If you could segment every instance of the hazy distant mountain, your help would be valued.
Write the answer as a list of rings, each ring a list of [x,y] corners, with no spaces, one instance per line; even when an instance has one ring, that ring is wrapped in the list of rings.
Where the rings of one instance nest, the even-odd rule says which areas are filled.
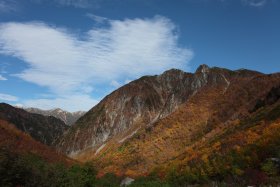
[[[69,127],[62,121],[52,116],[45,116],[38,114],[30,113],[22,109],[13,107],[13,106],[4,103],[0,103],[0,119],[4,120],[15,125],[18,129],[28,134],[36,140],[48,145],[52,145],[52,143],[66,131]]]
[[[71,126],[73,124],[82,116],[87,112],[81,111],[73,112],[73,113],[66,111],[63,110],[58,108],[50,110],[44,110],[36,108],[24,108],[24,110],[25,110],[32,113],[40,114],[46,116],[53,116],[64,121],[64,123]]]
[[[223,172],[233,172],[229,169],[237,167],[240,176],[250,171],[250,166],[259,171],[266,159],[274,156],[273,147],[280,146],[276,143],[269,143],[279,140],[280,121],[280,74],[278,73],[268,75],[253,71],[243,69],[234,71],[218,67],[211,68],[206,65],[201,65],[194,74],[173,69],[156,76],[145,76],[122,87],[107,96],[76,122],[62,137],[58,142],[58,148],[78,160],[95,160],[102,172],[113,172],[129,176],[146,175],[151,172],[156,171],[164,176],[169,172],[175,170],[174,174],[184,173],[184,171],[196,180],[200,180],[200,176],[221,176]],[[231,155],[232,151],[237,151],[236,154],[240,154],[241,161]],[[253,149],[256,148],[267,151],[265,155]],[[257,158],[249,162],[246,157]],[[223,157],[229,160],[219,160]],[[251,148],[251,144],[256,146]]]

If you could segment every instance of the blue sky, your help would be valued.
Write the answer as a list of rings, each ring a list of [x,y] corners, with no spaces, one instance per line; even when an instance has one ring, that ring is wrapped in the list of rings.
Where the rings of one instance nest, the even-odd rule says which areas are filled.
[[[279,72],[280,68],[280,1],[276,0],[75,0],[0,0],[0,101],[20,106],[48,109],[58,107],[69,111],[88,110],[109,93],[115,89],[141,76],[159,74],[168,69],[176,68],[192,72],[201,64],[205,64],[233,69],[246,68],[268,73]]]

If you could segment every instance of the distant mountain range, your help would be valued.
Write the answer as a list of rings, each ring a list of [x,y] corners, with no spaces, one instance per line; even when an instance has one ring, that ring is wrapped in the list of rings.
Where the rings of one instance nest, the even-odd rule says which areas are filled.
[[[57,148],[73,158],[83,161],[90,160],[98,163],[100,171],[105,173],[110,172],[131,176],[147,175],[155,170],[165,175],[172,170],[176,169],[178,174],[188,170],[193,164],[197,164],[193,174],[200,176],[202,171],[207,172],[203,167],[209,167],[204,162],[216,163],[215,159],[220,159],[220,154],[231,159],[228,153],[232,151],[247,149],[250,144],[257,144],[261,139],[266,137],[265,129],[273,134],[270,129],[279,129],[280,111],[279,91],[280,87],[280,73],[266,75],[259,72],[242,69],[234,71],[216,67],[211,68],[206,65],[202,65],[193,73],[188,73],[175,69],[169,70],[160,75],[152,76],[145,76],[126,85],[111,93],[84,115],[57,141]],[[268,141],[275,141],[276,134]],[[228,165],[235,164],[234,161],[228,161]],[[271,152],[266,157],[273,156]],[[243,168],[238,168],[244,173]],[[260,144],[260,148],[265,148]]]
[[[81,111],[73,112],[73,113],[66,111],[63,110],[58,108],[50,110],[44,110],[36,108],[22,108],[25,110],[31,113],[40,114],[46,116],[52,116],[57,118],[61,120],[66,124],[70,126],[74,124],[78,119],[86,113],[87,112]]]

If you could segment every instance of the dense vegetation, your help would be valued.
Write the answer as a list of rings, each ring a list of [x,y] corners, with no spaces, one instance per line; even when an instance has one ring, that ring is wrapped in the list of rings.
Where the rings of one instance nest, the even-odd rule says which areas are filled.
[[[17,186],[44,187],[86,187],[97,186],[104,187],[102,186],[110,187],[119,186],[121,179],[112,174],[108,174],[98,179],[97,179],[96,175],[97,173],[92,164],[88,163],[84,164],[75,164],[71,166],[67,166],[61,163],[49,163],[40,157],[34,154],[27,154],[21,155],[11,152],[7,149],[2,147],[0,150],[0,186],[11,187]]]
[[[214,183],[220,186],[273,185],[280,185],[280,120],[278,119],[280,114],[280,105],[276,104],[266,108],[261,108],[256,112],[250,116],[240,121],[233,126],[227,127],[225,131],[204,144],[199,145],[195,148],[186,152],[181,159],[177,159],[167,165],[156,168],[150,175],[137,178],[130,186],[135,187],[154,187],[185,186],[188,184],[194,184],[205,185]],[[63,186],[88,187],[92,186],[103,187],[112,187],[120,185],[122,178],[109,173],[101,177],[100,176],[92,163],[80,164],[73,162],[68,164],[59,161],[51,162],[45,158],[33,152],[15,152],[11,151],[11,147],[1,145],[0,152],[0,186]],[[9,137],[9,141],[15,139],[22,140],[17,143],[29,138],[24,136],[13,137]],[[4,126],[7,133],[10,126]]]
[[[163,179],[159,177],[160,171],[156,171],[148,176],[138,178],[129,186],[136,187],[159,187],[184,186],[187,184],[209,184],[214,182],[218,185],[222,186],[227,184],[245,186],[245,185],[276,184],[280,183],[279,161],[280,153],[280,138],[269,145],[263,146],[262,143],[248,146],[238,152],[233,150],[228,154],[224,156],[218,154],[212,155],[208,160],[198,160],[190,167],[185,167],[184,172],[180,172],[175,168]],[[47,187],[51,186],[64,187],[89,187],[93,186],[102,187],[112,187],[119,186],[121,182],[121,178],[110,173],[98,178],[97,173],[92,163],[78,164],[74,164],[70,166],[60,163],[49,163],[40,157],[34,154],[29,154],[19,155],[9,151],[8,149],[2,147],[0,150],[0,186],[35,186]]]

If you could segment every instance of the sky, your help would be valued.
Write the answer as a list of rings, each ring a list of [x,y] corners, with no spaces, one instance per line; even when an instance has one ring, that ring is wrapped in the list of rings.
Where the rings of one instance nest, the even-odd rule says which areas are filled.
[[[160,74],[168,69],[175,68],[193,73],[200,64],[222,67],[234,70],[242,68],[255,70],[266,73],[280,72],[280,0],[75,0],[0,0],[0,101],[22,107],[34,107],[44,109],[61,108],[69,111],[88,110],[98,103],[104,96],[123,85],[142,76]]]

